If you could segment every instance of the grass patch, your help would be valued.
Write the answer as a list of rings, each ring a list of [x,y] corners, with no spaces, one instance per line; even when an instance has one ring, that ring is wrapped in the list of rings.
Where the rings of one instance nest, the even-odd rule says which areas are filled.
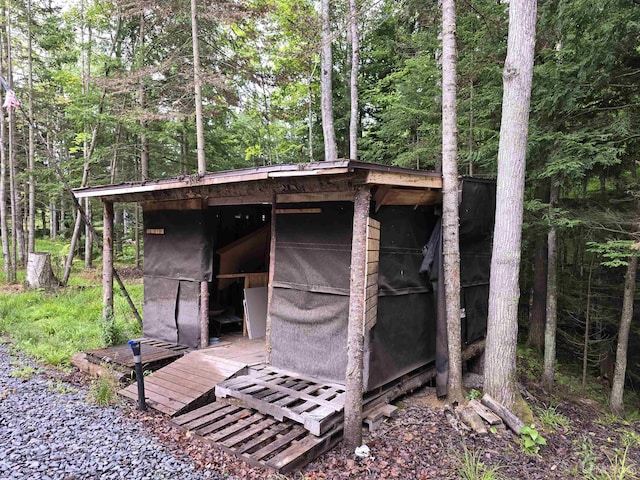
[[[483,452],[480,450],[469,450],[464,442],[462,444],[463,450],[454,454],[458,462],[458,466],[456,470],[460,480],[502,480],[503,477],[499,475],[500,466],[487,466],[482,460]]]
[[[6,335],[15,343],[20,350],[51,365],[58,366],[67,365],[72,355],[76,352],[106,346],[105,337],[115,344],[140,335],[140,330],[124,299],[117,291],[114,300],[114,313],[111,323],[105,327],[102,323],[102,293],[99,285],[83,288],[67,288],[54,293],[30,290],[12,294],[0,294],[0,335]],[[133,285],[128,288],[130,294],[137,305],[142,304],[142,285]],[[109,335],[104,334],[105,329],[109,329]]]
[[[106,374],[100,376],[92,382],[89,392],[89,399],[95,403],[104,407],[114,404],[117,400],[117,393],[119,385],[113,376],[105,372]]]
[[[13,369],[11,373],[11,377],[25,381],[33,377],[37,372],[37,371],[34,367],[27,365],[21,367]]]

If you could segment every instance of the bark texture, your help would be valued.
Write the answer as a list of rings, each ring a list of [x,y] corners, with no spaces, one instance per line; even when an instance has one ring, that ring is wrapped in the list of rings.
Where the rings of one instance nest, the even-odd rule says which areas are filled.
[[[363,360],[366,280],[365,276],[367,243],[366,238],[371,194],[368,187],[359,187],[354,202],[353,230],[350,277],[350,292],[347,346],[347,363],[345,384],[346,388],[344,412],[344,437],[347,448],[352,449],[362,444],[362,407],[363,385]]]
[[[615,369],[613,377],[611,394],[610,399],[610,407],[613,412],[619,415],[623,415],[624,411],[623,396],[626,373],[628,342],[630,328],[633,315],[633,309],[634,295],[636,284],[636,274],[638,266],[638,255],[636,250],[629,261],[625,277],[623,304],[617,344]]]
[[[50,256],[50,253],[33,252],[29,254],[27,265],[26,278],[26,285],[31,288],[41,288],[47,290],[52,290],[58,283],[53,273]]]
[[[197,0],[191,0],[191,15],[192,37],[193,57],[194,79],[194,88],[196,115],[196,129],[197,151],[198,174],[203,176],[206,172],[206,163],[204,145],[205,145],[204,138],[203,115],[202,106],[202,89],[201,66],[198,34],[197,11]]]
[[[548,233],[547,251],[548,253],[547,269],[547,291],[546,314],[544,360],[543,373],[543,383],[547,389],[551,389],[554,385],[556,352],[557,312],[557,262],[558,252],[557,231],[556,226],[552,224]],[[550,203],[549,208],[551,212],[555,207],[558,200],[558,186],[554,184],[551,188]]]
[[[103,300],[102,321],[109,322],[113,314],[114,298],[114,280],[113,257],[113,238],[114,210],[112,202],[103,202],[103,243],[102,247],[103,261],[102,273],[103,293]]]
[[[539,237],[536,242],[534,257],[533,284],[532,300],[530,314],[530,324],[527,341],[528,346],[542,353],[544,344],[544,335],[546,312],[547,280],[547,242],[543,237]]]
[[[536,0],[512,0],[509,4],[509,28],[506,57],[503,74],[504,88],[498,158],[496,217],[491,267],[485,374],[485,391],[506,407],[519,413],[524,407],[518,388],[516,374],[517,318],[519,295],[519,278],[523,209],[525,169],[535,36]]]
[[[325,153],[325,161],[331,161],[337,159],[337,148],[335,134],[333,114],[332,89],[332,71],[333,67],[332,52],[332,40],[330,18],[330,10],[331,4],[330,0],[322,0],[321,5],[322,32],[321,47],[321,108]]]
[[[462,378],[460,301],[460,268],[458,188],[457,149],[457,128],[456,95],[457,90],[456,67],[457,58],[456,51],[456,37],[455,0],[442,0],[442,22],[443,44],[442,71],[443,78],[442,99],[442,120],[443,124],[442,143],[443,211],[443,247],[445,298],[448,350],[448,367],[447,398],[450,403],[461,403],[464,399]]]
[[[351,54],[351,66],[350,89],[351,103],[349,137],[349,158],[356,161],[358,156],[357,149],[358,127],[359,108],[358,105],[359,100],[358,95],[359,52],[359,38],[358,23],[357,0],[349,0],[350,23],[351,45],[352,49]]]

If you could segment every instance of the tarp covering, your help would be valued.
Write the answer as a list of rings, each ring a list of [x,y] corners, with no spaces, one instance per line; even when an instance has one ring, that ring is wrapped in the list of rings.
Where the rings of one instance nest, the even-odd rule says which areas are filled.
[[[380,221],[381,230],[379,270],[379,290],[377,322],[371,331],[367,344],[368,367],[365,378],[366,390],[371,390],[434,360],[435,356],[435,306],[429,279],[419,272],[423,259],[422,248],[430,236],[436,221],[432,207],[383,206],[373,217]]]
[[[203,210],[165,210],[161,211],[144,211],[144,277],[156,277],[195,281],[210,281],[212,274],[212,250],[211,239],[206,231]]]
[[[276,218],[276,260],[271,308],[271,365],[331,381],[344,382],[346,367],[346,353],[349,300],[350,262],[353,203],[333,202],[312,205],[322,213],[302,213],[278,214]],[[303,204],[294,208],[304,208]],[[279,204],[278,208],[287,208]]]
[[[200,296],[200,283],[161,278],[147,277],[144,281],[144,313],[143,332],[144,336],[169,342],[192,346],[198,346],[200,338],[199,314]]]
[[[211,280],[212,270],[212,253],[211,236],[207,232],[203,212],[199,210],[144,211],[144,311],[143,334],[148,337],[191,346],[198,346],[200,338],[200,281]]]

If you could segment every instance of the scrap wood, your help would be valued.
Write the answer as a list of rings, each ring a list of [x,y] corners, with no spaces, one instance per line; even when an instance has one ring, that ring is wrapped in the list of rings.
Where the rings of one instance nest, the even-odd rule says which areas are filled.
[[[477,434],[482,435],[486,435],[488,431],[482,419],[476,412],[472,407],[466,406],[468,407],[458,407],[456,410],[461,420],[474,430]]]
[[[485,393],[482,398],[481,402],[499,416],[509,428],[511,428],[518,436],[524,424],[514,413],[499,403],[489,395]]]
[[[495,414],[490,409],[483,405],[476,399],[472,399],[468,404],[479,416],[491,426],[498,425],[503,423],[501,418]]]

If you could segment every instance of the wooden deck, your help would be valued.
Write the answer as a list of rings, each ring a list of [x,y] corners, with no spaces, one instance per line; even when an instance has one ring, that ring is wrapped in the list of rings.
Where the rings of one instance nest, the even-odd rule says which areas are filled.
[[[280,472],[287,472],[300,468],[337,444],[342,438],[341,426],[335,428],[321,437],[314,436],[300,425],[290,420],[279,421],[253,409],[218,402],[214,402],[191,412],[174,418],[173,423],[182,428],[192,432],[206,442],[217,445],[230,453],[251,464],[270,468]]]
[[[220,382],[246,370],[250,366],[262,363],[265,357],[264,339],[250,340],[245,337],[228,336],[229,340],[206,349],[193,351],[163,368],[145,377],[145,394],[148,406],[171,416],[185,413],[213,401],[215,397],[214,387]],[[137,401],[137,385],[133,384],[118,392],[123,396]]]
[[[141,359],[146,368],[152,368],[156,365],[169,362],[185,354],[192,350],[191,348],[183,345],[175,344],[148,338],[140,338],[141,346]],[[85,352],[87,360],[95,364],[108,363],[127,369],[134,369],[134,364],[132,350],[128,344],[114,346],[92,350]]]

